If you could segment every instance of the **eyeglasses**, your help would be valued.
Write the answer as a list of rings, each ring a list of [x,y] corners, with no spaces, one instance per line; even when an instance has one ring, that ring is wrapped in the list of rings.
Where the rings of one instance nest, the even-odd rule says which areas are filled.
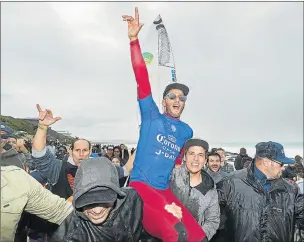
[[[271,159],[270,160],[278,164],[279,164],[282,168],[284,164],[278,161]]]
[[[177,95],[173,93],[169,93],[166,95],[169,99],[173,100],[177,98],[175,97],[178,97],[180,101],[185,102],[187,100],[187,96],[181,95],[177,96]]]

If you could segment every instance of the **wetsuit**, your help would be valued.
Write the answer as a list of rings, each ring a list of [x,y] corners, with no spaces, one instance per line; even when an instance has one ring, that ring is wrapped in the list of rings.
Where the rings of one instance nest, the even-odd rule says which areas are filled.
[[[148,233],[160,239],[165,242],[186,241],[194,242],[203,240],[206,236],[204,232],[195,219],[185,207],[178,201],[169,188],[169,179],[177,157],[178,156],[185,141],[193,136],[193,130],[185,123],[166,114],[161,114],[152,97],[151,89],[147,69],[140,50],[139,40],[130,42],[132,64],[137,83],[138,93],[138,99],[141,115],[141,121],[140,136],[137,147],[137,151],[132,172],[130,179],[130,186],[136,189],[144,202],[143,226]],[[165,210],[165,205],[174,203],[182,208],[182,219],[181,221]]]

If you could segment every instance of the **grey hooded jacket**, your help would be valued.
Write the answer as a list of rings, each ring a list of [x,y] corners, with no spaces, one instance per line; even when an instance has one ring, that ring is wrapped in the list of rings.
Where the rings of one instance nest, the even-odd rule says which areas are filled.
[[[74,207],[77,207],[77,200],[84,194],[97,190],[102,187],[106,187],[116,191],[118,196],[113,209],[106,220],[102,225],[95,225],[83,214],[81,210],[76,209],[59,227],[50,237],[49,242],[56,242],[62,241],[69,242],[93,242],[97,241],[110,242],[120,241],[133,242],[138,242],[143,229],[142,224],[143,208],[143,204],[142,200],[134,188],[119,188],[118,174],[116,169],[107,158],[93,158],[91,159],[82,161],[82,162],[77,171],[75,178],[75,182],[73,202]],[[95,203],[92,199],[92,204]]]
[[[187,208],[198,222],[203,229],[207,236],[209,241],[215,233],[219,226],[220,218],[220,212],[218,200],[218,194],[216,189],[214,183],[213,179],[202,169],[203,188],[202,192],[190,186],[190,176],[184,165],[183,165],[178,168],[174,168],[171,175],[170,186],[174,194]]]

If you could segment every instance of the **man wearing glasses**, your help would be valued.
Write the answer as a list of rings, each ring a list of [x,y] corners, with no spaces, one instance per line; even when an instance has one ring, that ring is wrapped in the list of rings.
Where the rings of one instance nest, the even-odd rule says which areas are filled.
[[[286,180],[281,177],[281,167],[285,164],[291,164],[295,162],[294,160],[286,157],[282,144],[271,142],[261,142],[256,145],[256,153],[255,158],[248,168],[233,173],[219,182],[217,186],[218,190],[220,207],[225,216],[225,221],[226,241],[233,242],[251,242],[255,241],[288,242],[292,242],[296,223],[300,229],[304,229],[304,195],[299,193],[298,189]]]
[[[130,40],[130,44],[132,65],[137,83],[138,100],[140,108],[142,121],[140,131],[140,136],[137,147],[137,151],[133,169],[130,178],[130,186],[136,189],[144,202],[143,219],[143,226],[148,233],[160,239],[165,242],[189,241],[194,242],[199,242],[207,239],[205,233],[191,214],[183,205],[179,207],[174,204],[180,204],[169,187],[169,179],[177,157],[178,156],[185,141],[192,138],[193,132],[191,128],[184,122],[179,120],[185,106],[186,98],[189,92],[189,88],[185,85],[178,83],[174,83],[167,86],[164,91],[162,104],[165,112],[161,114],[152,97],[148,73],[141,51],[140,45],[138,39],[138,34],[143,25],[139,21],[139,16],[137,8],[135,10],[135,17],[123,15],[123,20],[128,23],[128,36]]]

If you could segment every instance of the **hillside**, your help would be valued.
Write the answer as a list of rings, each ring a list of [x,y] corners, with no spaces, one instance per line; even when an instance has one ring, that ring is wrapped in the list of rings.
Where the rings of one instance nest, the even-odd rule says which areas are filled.
[[[35,134],[37,127],[37,123],[36,125],[31,122],[26,121],[22,119],[12,118],[14,117],[0,115],[0,123],[7,125],[7,126],[15,131],[24,131],[30,135],[28,136],[32,136]],[[58,139],[61,142],[73,143],[74,138],[68,137],[58,133],[50,128],[49,129],[47,135],[49,140],[50,139],[54,140]]]

